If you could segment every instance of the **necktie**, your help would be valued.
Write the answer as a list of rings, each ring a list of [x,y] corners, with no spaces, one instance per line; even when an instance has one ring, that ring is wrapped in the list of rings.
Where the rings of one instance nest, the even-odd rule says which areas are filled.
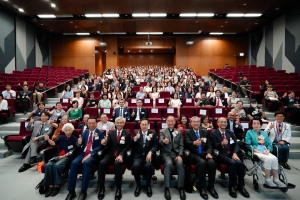
[[[143,133],[143,149],[145,147],[146,137],[147,137],[146,133]]]
[[[220,100],[217,96],[217,105],[215,106],[220,106]]]
[[[277,125],[279,126],[279,132],[282,133],[282,125],[281,124]]]
[[[138,109],[138,115],[140,119],[141,117],[141,112],[139,111],[141,111],[139,107]]]
[[[41,126],[40,130],[36,137],[40,136],[43,129],[44,124],[44,122]]]
[[[93,138],[92,140],[93,135],[93,131],[92,133],[91,131],[88,139],[87,147],[85,153],[86,154],[83,156],[87,156],[90,152],[91,146],[92,146],[92,142]]]
[[[121,106],[120,111],[120,117],[123,117],[123,108]]]
[[[119,130],[118,132],[117,130],[117,135],[116,139],[117,145],[119,143],[121,135]],[[117,156],[119,155],[117,149],[114,154],[115,157],[119,157]]]
[[[225,133],[223,131],[222,133],[222,138],[223,140],[226,139]],[[228,147],[228,143],[226,146],[228,154],[230,154],[230,149]]]
[[[201,154],[202,152],[202,146],[201,144],[198,148],[198,153]],[[199,132],[197,131],[195,132],[196,134],[197,139],[201,138],[200,137]]]

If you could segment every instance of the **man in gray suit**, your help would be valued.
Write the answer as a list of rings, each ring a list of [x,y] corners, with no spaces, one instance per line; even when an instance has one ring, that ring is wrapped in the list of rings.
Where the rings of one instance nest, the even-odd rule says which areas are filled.
[[[102,121],[98,122],[97,127],[99,130],[104,130],[106,131],[106,135],[108,134],[110,130],[115,130],[115,124],[112,122],[108,121],[108,117],[107,114],[103,113],[102,113],[100,117],[102,119],[100,120]]]
[[[166,120],[166,121],[168,128],[160,130],[160,138],[159,142],[162,146],[161,152],[164,163],[165,163],[164,174],[165,190],[164,195],[167,200],[171,200],[171,197],[169,189],[169,185],[172,173],[174,167],[173,162],[176,166],[178,175],[178,186],[181,200],[185,200],[186,196],[184,190],[184,184],[185,172],[182,158],[184,149],[183,144],[183,139],[182,134],[180,130],[174,128],[176,122],[174,116],[168,116]]]
[[[19,172],[23,172],[30,168],[30,164],[37,162],[36,161],[37,151],[38,147],[44,144],[46,144],[44,138],[45,134],[51,134],[52,132],[52,128],[53,128],[49,123],[50,114],[47,112],[43,111],[42,113],[41,111],[41,121],[35,121],[32,117],[26,128],[27,132],[33,130],[30,140],[24,147],[22,153],[23,155],[28,149],[28,151],[25,158],[23,166],[19,169]]]

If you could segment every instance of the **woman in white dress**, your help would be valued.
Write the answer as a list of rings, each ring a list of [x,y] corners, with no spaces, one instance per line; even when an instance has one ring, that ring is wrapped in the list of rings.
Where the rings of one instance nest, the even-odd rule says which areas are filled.
[[[170,98],[169,105],[169,107],[173,108],[177,108],[177,115],[180,116],[180,108],[182,104],[181,100],[179,99],[177,93],[174,93],[173,98]]]
[[[158,90],[157,92],[157,87],[155,86],[156,87],[152,87],[152,92],[149,94],[150,98],[154,100],[160,97]]]
[[[116,99],[117,95],[117,94],[121,94],[121,95],[123,99],[123,94],[118,86],[116,86],[112,94],[112,98],[115,99]]]
[[[149,81],[148,83],[147,81],[147,84],[144,88],[144,90],[148,95],[151,91],[152,93],[152,88]]]
[[[202,92],[202,88],[200,87],[199,86],[198,91],[196,94],[195,99],[200,99],[201,97]]]

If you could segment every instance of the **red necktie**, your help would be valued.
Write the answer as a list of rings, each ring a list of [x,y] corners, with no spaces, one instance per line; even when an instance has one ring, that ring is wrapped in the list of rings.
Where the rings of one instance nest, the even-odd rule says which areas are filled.
[[[118,145],[118,143],[119,143],[121,135],[119,130],[117,133],[116,141]],[[118,157],[118,151],[116,150],[114,154],[115,157]]]
[[[217,106],[220,106],[220,99],[218,98],[217,102]]]
[[[85,157],[86,156],[90,153],[91,145],[92,147],[92,142],[93,132],[90,132],[90,133],[87,146],[85,153]]]

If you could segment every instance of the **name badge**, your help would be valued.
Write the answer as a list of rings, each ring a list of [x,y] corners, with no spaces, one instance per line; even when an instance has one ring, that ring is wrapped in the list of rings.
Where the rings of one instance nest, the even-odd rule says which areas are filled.
[[[175,132],[172,133],[173,137],[176,137],[177,136]]]
[[[148,136],[145,138],[149,141],[151,138]]]
[[[120,140],[120,144],[125,144],[125,140]]]
[[[95,104],[95,102],[92,102],[92,104]]]
[[[231,137],[230,140],[230,144],[234,144],[234,141]]]
[[[73,147],[73,145],[71,145],[67,147],[69,148],[67,149],[72,149]]]
[[[141,112],[141,114],[144,114],[144,112]]]
[[[48,131],[49,129],[50,128],[45,128],[45,131]]]
[[[56,113],[57,116],[60,116],[62,114],[60,113]]]
[[[98,136],[94,138],[96,139],[94,140],[99,140],[99,136]]]
[[[127,114],[127,112],[123,113],[126,114]]]

